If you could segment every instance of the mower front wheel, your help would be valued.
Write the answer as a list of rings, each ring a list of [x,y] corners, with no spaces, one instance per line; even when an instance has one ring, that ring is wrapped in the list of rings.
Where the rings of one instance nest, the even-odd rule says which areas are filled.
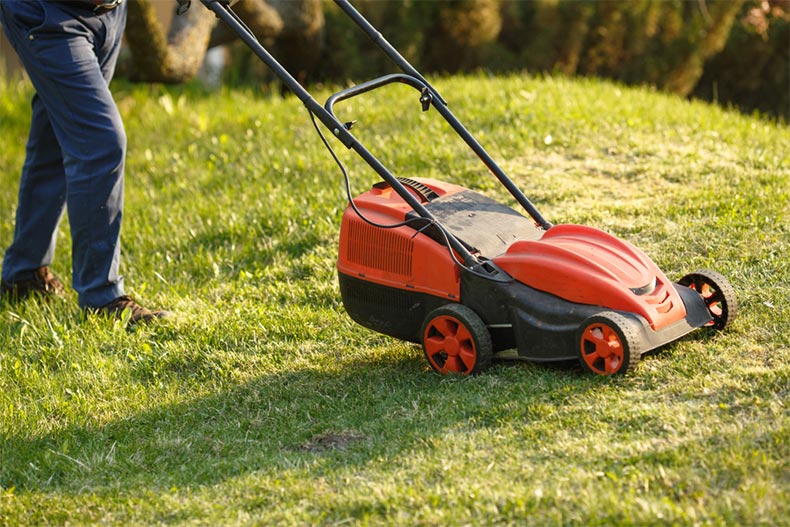
[[[641,358],[637,334],[625,316],[615,312],[604,312],[590,317],[583,323],[578,332],[579,359],[583,367],[590,372],[601,375],[609,375],[622,374],[633,369]]]
[[[709,270],[699,270],[684,276],[677,284],[691,288],[698,293],[704,301],[713,321],[706,325],[716,330],[722,330],[731,324],[737,313],[737,303],[734,288],[724,276],[717,272]]]
[[[470,308],[461,304],[448,304],[432,311],[426,319],[421,331],[423,348],[425,355],[433,369],[441,374],[457,373],[463,375],[478,374],[492,364],[493,348],[490,334],[481,318]]]

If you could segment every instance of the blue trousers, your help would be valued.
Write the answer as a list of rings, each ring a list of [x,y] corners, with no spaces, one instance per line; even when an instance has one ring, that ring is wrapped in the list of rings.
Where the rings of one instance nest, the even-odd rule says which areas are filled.
[[[102,14],[96,14],[87,6],[40,0],[0,0],[0,19],[5,33],[21,60],[36,91],[32,101],[32,121],[20,183],[13,241],[3,257],[2,278],[12,282],[31,278],[34,269],[52,264],[58,227],[65,208],[68,214],[72,245],[72,285],[78,294],[80,307],[99,307],[124,294],[119,268],[126,137],[120,114],[109,89],[126,21],[126,4]]]

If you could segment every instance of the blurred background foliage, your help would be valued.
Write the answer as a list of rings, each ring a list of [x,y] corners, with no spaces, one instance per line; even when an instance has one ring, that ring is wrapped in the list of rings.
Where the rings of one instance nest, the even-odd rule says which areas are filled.
[[[645,84],[684,96],[696,97],[790,120],[790,0],[484,0],[404,1],[356,0],[354,4],[402,54],[421,70],[432,74],[484,71],[494,74],[518,72],[597,76],[630,85]],[[342,82],[367,78],[394,71],[392,65],[330,0],[322,0],[326,19],[323,50],[301,75],[309,82]],[[235,80],[258,82],[267,78],[264,66],[246,56],[237,42],[229,75]]]

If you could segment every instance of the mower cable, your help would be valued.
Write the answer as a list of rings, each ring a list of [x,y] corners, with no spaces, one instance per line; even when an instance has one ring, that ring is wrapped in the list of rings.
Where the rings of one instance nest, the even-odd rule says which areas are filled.
[[[350,182],[350,178],[346,169],[329,143],[318,125],[314,113],[308,109],[313,125],[324,145],[327,149],[342,173],[344,179],[347,198],[355,213],[364,221],[374,227],[388,229],[409,225],[414,222],[420,221],[434,222],[425,218],[414,218],[405,220],[405,221],[393,224],[381,224],[373,221],[366,217],[357,207],[352,198]]]
[[[321,140],[342,173],[348,202],[357,216],[365,222],[374,227],[386,229],[396,228],[404,226],[411,226],[416,223],[424,223],[419,228],[413,227],[417,231],[414,236],[425,230],[432,225],[436,227],[444,240],[444,244],[447,249],[450,256],[456,265],[477,276],[486,279],[494,281],[503,281],[488,274],[482,273],[466,266],[458,259],[451,247],[449,240],[448,234],[443,226],[434,219],[421,217],[408,219],[402,222],[391,224],[380,224],[366,217],[353,201],[350,182],[350,178],[345,167],[319,127],[314,113],[308,108],[308,112],[314,127]]]
[[[233,10],[228,7],[229,2],[219,2],[226,4],[226,10],[237,24],[238,23],[255,42],[260,42],[256,36],[243,20]],[[189,7],[187,4],[187,9]],[[178,1],[181,3],[181,0]]]

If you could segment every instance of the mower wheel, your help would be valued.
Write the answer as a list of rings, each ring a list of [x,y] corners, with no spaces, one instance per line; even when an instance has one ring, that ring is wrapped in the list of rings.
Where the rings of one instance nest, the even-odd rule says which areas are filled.
[[[609,375],[622,374],[633,369],[641,357],[638,342],[638,335],[626,317],[616,312],[604,312],[588,318],[582,325],[577,334],[577,340],[579,347],[579,359],[583,367],[590,372],[601,375]]]
[[[493,348],[490,333],[479,316],[469,307],[459,304],[448,304],[431,311],[422,327],[422,342],[425,355],[433,369],[441,374],[456,373],[467,375],[480,373],[490,365],[493,357]]]
[[[732,323],[736,316],[738,307],[734,289],[728,280],[718,272],[707,270],[699,270],[682,277],[678,284],[692,289],[701,295],[713,320],[707,326],[717,330],[723,330]]]

